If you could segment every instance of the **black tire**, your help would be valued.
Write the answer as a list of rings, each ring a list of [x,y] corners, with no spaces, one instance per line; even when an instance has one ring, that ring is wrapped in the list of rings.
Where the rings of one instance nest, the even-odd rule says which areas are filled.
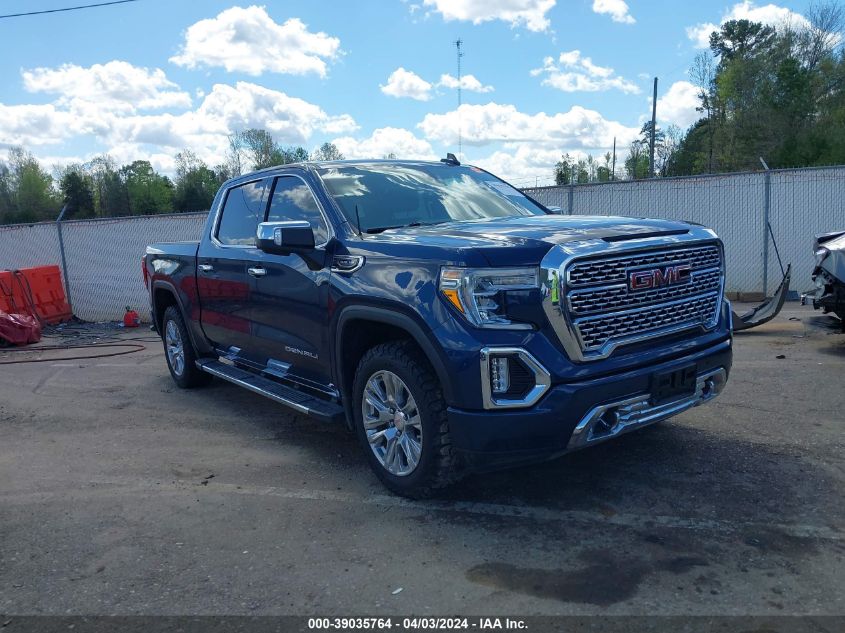
[[[179,388],[189,389],[207,385],[211,380],[211,375],[198,369],[195,363],[197,357],[182,316],[177,306],[170,306],[165,310],[162,320],[161,335],[164,347],[166,361],[172,378]],[[179,363],[176,359],[172,360],[168,348],[168,328],[170,323],[177,333],[178,332],[182,350],[183,362]],[[177,370],[181,367],[181,371]]]
[[[372,469],[384,485],[393,492],[404,497],[419,499],[428,497],[459,479],[460,475],[450,441],[446,408],[440,383],[427,361],[412,343],[400,341],[380,344],[367,351],[358,363],[353,386],[353,409],[356,432]],[[420,457],[415,469],[408,474],[400,476],[392,473],[381,463],[370,446],[364,426],[362,406],[365,388],[370,378],[379,371],[389,371],[399,377],[413,396],[421,419],[422,438]]]

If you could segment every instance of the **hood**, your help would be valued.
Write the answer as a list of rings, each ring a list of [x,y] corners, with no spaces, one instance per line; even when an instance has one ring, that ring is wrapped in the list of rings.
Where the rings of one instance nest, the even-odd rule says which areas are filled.
[[[690,225],[684,222],[611,216],[573,216],[546,215],[542,216],[522,216],[484,220],[458,221],[429,226],[393,229],[368,237],[366,241],[381,242],[395,242],[443,248],[469,249],[486,258],[490,265],[501,266],[529,265],[538,263],[551,247],[569,242],[602,239],[612,242],[664,235],[675,235],[688,232]]]

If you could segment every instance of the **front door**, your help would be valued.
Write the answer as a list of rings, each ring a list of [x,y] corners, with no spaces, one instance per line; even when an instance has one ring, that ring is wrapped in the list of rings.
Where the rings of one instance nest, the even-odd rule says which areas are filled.
[[[260,252],[250,268],[253,275],[251,316],[254,348],[250,350],[250,359],[259,355],[272,371],[281,372],[326,386],[331,381],[328,335],[328,305],[330,268],[326,247],[330,234],[326,218],[310,187],[304,179],[293,174],[276,177],[272,190],[266,221],[306,220],[311,224],[315,238],[315,248],[312,252],[281,255]]]
[[[269,177],[229,188],[224,196],[210,239],[202,240],[197,259],[197,284],[201,309],[201,322],[204,333],[217,349],[229,351],[233,348],[245,349],[250,345],[251,325],[252,279],[247,272],[251,264],[261,254],[255,246],[258,222],[263,221],[272,181]]]

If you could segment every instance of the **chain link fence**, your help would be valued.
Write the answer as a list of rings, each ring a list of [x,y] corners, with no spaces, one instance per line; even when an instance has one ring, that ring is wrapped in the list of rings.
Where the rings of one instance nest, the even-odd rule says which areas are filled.
[[[149,300],[142,276],[141,259],[148,244],[155,242],[199,240],[208,212],[65,221],[61,223],[61,235],[64,248],[65,286],[74,314],[85,321],[120,320],[128,305],[145,319],[149,318]],[[40,223],[32,225],[0,226],[0,269],[14,269],[51,264],[63,265],[58,223]]]
[[[793,291],[808,288],[813,264],[811,245],[814,234],[845,228],[845,167],[833,167],[649,180],[524,189],[528,193],[548,206],[560,206],[562,214],[585,214],[689,220],[714,228],[726,243],[727,289],[728,293],[773,293],[781,277],[774,242],[785,265],[793,262]],[[66,288],[75,314],[82,319],[93,321],[120,319],[127,305],[148,317],[148,298],[142,281],[141,258],[148,243],[199,239],[207,212],[62,221],[61,238],[58,223],[0,226],[0,270],[51,264],[65,265]],[[771,225],[775,243],[766,229],[766,218]]]
[[[784,266],[793,263],[792,291],[803,290],[811,285],[810,276],[813,268],[812,239],[816,233],[845,229],[845,166],[731,174],[532,188],[522,190],[548,206],[560,207],[563,215],[614,215],[632,217],[650,217],[697,222],[715,229],[725,243],[727,276],[726,291],[730,293],[773,293],[780,281],[781,271],[777,256],[778,251]],[[766,225],[767,219],[771,227],[771,234]]]

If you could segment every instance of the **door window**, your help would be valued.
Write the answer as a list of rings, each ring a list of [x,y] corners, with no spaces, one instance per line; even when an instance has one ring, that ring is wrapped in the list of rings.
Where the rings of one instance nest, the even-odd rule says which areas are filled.
[[[217,238],[223,245],[238,246],[254,246],[256,242],[257,227],[262,220],[266,206],[266,202],[269,179],[265,179],[231,188],[227,194],[217,233]]]
[[[315,244],[324,244],[328,239],[328,228],[322,215],[315,197],[306,183],[299,178],[287,176],[277,178],[269,209],[267,221],[271,222],[300,220],[309,222],[314,232]]]

